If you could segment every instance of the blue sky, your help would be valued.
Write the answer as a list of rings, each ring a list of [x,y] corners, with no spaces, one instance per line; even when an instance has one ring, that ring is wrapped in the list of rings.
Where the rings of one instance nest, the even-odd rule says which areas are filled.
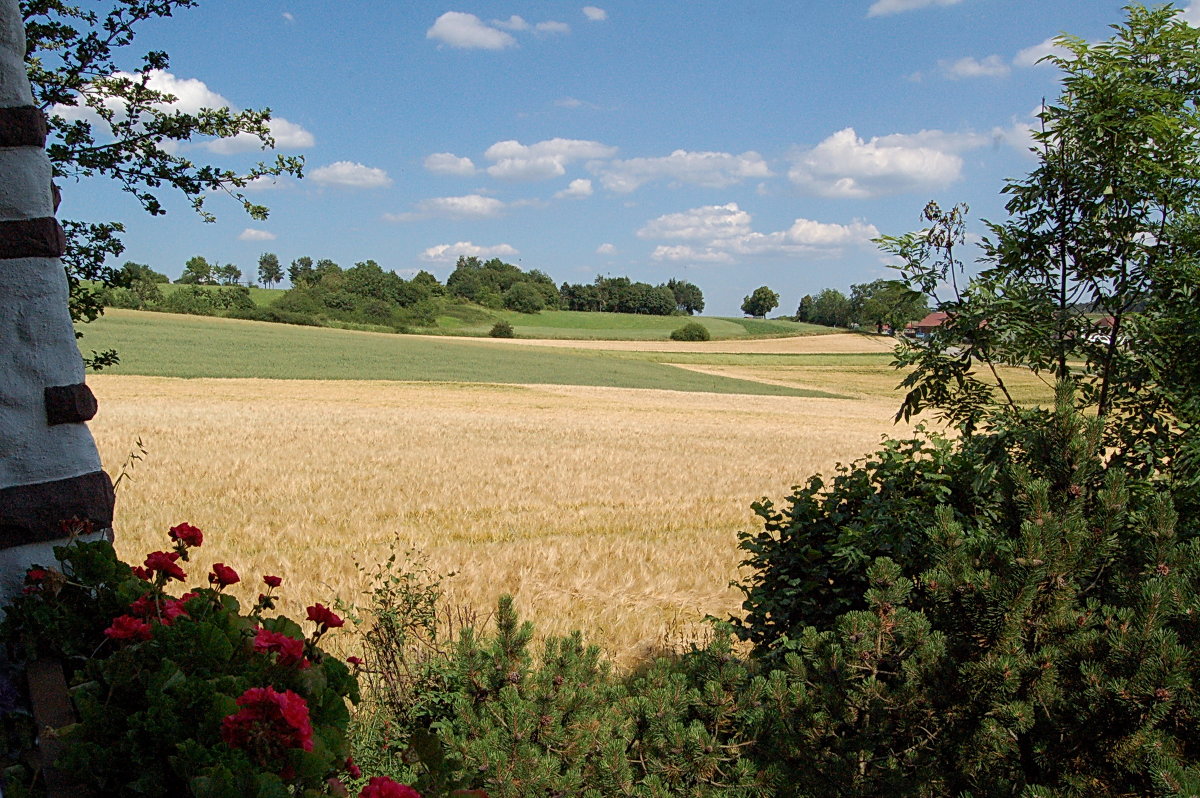
[[[172,68],[156,79],[188,108],[210,105],[273,109],[279,152],[306,158],[305,178],[255,187],[252,198],[272,209],[268,221],[253,221],[224,196],[208,200],[219,221],[205,225],[179,199],[167,203],[167,217],[147,218],[132,199],[99,182],[66,183],[61,217],[126,222],[126,259],[144,262],[174,277],[193,254],[236,265],[252,277],[260,253],[274,251],[285,264],[302,255],[331,258],[345,267],[369,258],[405,276],[425,268],[444,280],[460,253],[494,257],[546,272],[558,282],[586,282],[603,273],[658,283],[677,276],[702,287],[710,315],[738,315],[741,298],[763,283],[781,293],[780,312],[792,312],[803,294],[893,275],[869,238],[917,228],[925,202],[967,202],[974,218],[1003,219],[1002,182],[1032,168],[1026,132],[1042,99],[1058,95],[1056,70],[1033,63],[1062,31],[1097,41],[1122,17],[1123,0],[706,0],[639,2],[495,1],[205,0],[196,8],[146,27],[127,66],[145,49],[169,51]],[[196,158],[236,169],[269,155],[239,142],[189,144]]]

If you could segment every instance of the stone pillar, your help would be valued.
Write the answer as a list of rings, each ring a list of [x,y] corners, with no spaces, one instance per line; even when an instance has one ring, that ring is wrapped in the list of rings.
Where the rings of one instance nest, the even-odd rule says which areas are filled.
[[[51,548],[67,539],[62,522],[72,519],[92,525],[94,535],[112,534],[113,484],[101,468],[97,449],[85,422],[94,416],[97,402],[84,382],[84,371],[68,309],[68,288],[61,258],[66,240],[56,219],[50,160],[45,153],[46,125],[42,112],[35,107],[24,63],[26,34],[18,0],[0,0],[0,604],[5,603],[21,589],[25,569],[34,562],[53,564]]]

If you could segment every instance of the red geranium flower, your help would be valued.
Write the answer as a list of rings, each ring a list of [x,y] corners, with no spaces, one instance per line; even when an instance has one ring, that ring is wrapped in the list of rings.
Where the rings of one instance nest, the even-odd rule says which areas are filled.
[[[187,523],[183,523],[169,529],[169,538],[189,547],[197,547],[201,546],[203,539],[203,534],[201,530]]]
[[[321,627],[332,628],[342,627],[344,624],[344,620],[321,604],[319,603],[306,608],[308,620],[318,623]]]
[[[240,578],[234,569],[221,563],[214,563],[213,569],[208,578],[210,583],[222,588],[239,582]]]
[[[283,634],[258,627],[253,645],[255,651],[262,653],[278,653],[277,663],[285,666],[296,665],[301,669],[307,668],[311,664],[303,657],[304,645],[302,641]]]
[[[269,687],[249,688],[236,701],[241,710],[222,719],[221,735],[224,742],[231,747],[245,750],[261,765],[280,761],[289,749],[299,748],[309,752],[313,748],[311,724],[307,704],[303,697],[289,690],[280,693]]]
[[[146,618],[156,611],[156,606],[154,600],[150,594],[145,594],[140,597],[130,604],[129,610],[133,616],[141,618]]]
[[[361,777],[362,773],[361,769],[357,766],[352,757],[348,757],[345,763],[345,768],[348,774],[352,778],[357,779]]]
[[[346,658],[346,662],[353,665],[359,666],[363,665],[364,661],[360,658],[356,656],[350,656]]]
[[[43,569],[35,568],[30,568],[26,574],[26,582],[31,583],[38,583],[44,580],[49,576],[49,572]]]
[[[132,573],[138,578],[143,580],[148,581],[152,578],[152,573],[149,569],[139,566],[133,566],[131,569]]]
[[[271,588],[279,587],[282,581],[279,576],[264,575],[263,580],[266,585]]]
[[[421,794],[409,786],[400,784],[387,777],[376,776],[371,778],[367,786],[363,788],[358,798],[421,798]]]
[[[186,574],[176,562],[180,557],[178,552],[159,552],[149,554],[144,563],[145,567],[152,572],[158,572],[163,574],[169,579],[176,579],[182,581],[186,579]]]
[[[112,625],[104,630],[103,634],[110,639],[123,640],[133,639],[138,640],[149,640],[153,636],[150,624],[143,620],[129,615],[123,615],[113,619]]]

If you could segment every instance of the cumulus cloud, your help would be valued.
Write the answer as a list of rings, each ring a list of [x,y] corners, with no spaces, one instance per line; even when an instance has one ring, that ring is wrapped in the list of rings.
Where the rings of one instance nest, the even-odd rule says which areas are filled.
[[[565,175],[567,165],[575,161],[610,157],[617,152],[616,148],[593,141],[557,138],[526,145],[514,140],[501,141],[494,144],[485,151],[485,157],[494,162],[487,169],[488,174],[499,179],[516,180],[534,180],[554,178]]]
[[[607,21],[607,12],[601,8],[593,6],[584,6],[582,11],[587,20],[592,22]]]
[[[277,239],[277,235],[268,231],[250,228],[246,228],[239,234],[238,239],[244,241],[269,241]]]
[[[883,16],[934,6],[948,6],[957,4],[962,0],[877,0],[870,7],[868,11],[868,17]]]
[[[723,205],[705,206],[678,213],[664,215],[650,221],[636,232],[640,238],[682,242],[657,245],[651,256],[654,260],[675,262],[686,261],[717,263],[734,262],[739,256],[780,255],[835,256],[849,246],[870,246],[871,239],[880,235],[875,226],[857,219],[848,224],[827,223],[798,217],[787,230],[765,233],[753,231],[751,215],[733,202]]]
[[[420,257],[423,261],[438,262],[453,262],[460,256],[473,256],[483,258],[513,256],[518,254],[518,250],[507,244],[501,244],[490,246],[478,246],[470,242],[457,242],[453,244],[442,244],[431,247],[423,251]]]
[[[638,237],[652,239],[681,239],[709,241],[741,237],[751,233],[751,217],[749,213],[740,209],[736,202],[719,206],[705,206],[682,212],[663,215],[649,222],[637,232]]]
[[[470,158],[457,156],[452,153],[434,153],[425,158],[424,165],[428,171],[439,174],[458,176],[472,176],[477,172],[476,167]]]
[[[389,221],[402,222],[434,217],[455,218],[488,218],[500,215],[505,208],[505,204],[497,199],[476,194],[462,196],[444,197],[426,199],[418,203],[416,212],[400,214],[385,214],[384,218]]]
[[[152,104],[156,110],[194,114],[205,108],[212,109],[228,108],[236,110],[226,98],[208,87],[203,81],[193,78],[182,78],[162,70],[152,70],[147,74],[146,85],[150,90],[173,97],[172,101]],[[302,127],[281,117],[269,119],[268,128],[275,141],[275,149],[299,149],[313,146],[315,142],[313,135]],[[207,141],[202,146],[216,154],[231,154],[261,149],[263,145],[258,137],[246,132],[229,138]],[[56,105],[50,111],[69,120],[85,120],[95,125],[104,125],[102,118],[87,106]],[[141,82],[142,75],[126,72],[115,72],[113,79]],[[106,108],[120,115],[123,105],[117,98],[106,99]],[[164,147],[170,149],[167,145],[175,143],[163,142]]]
[[[1200,2],[1191,2],[1184,9],[1179,18],[1193,27],[1200,27]]]
[[[711,248],[697,248],[686,245],[658,245],[651,254],[651,258],[656,261],[681,262],[730,263],[735,259],[730,253],[715,250]]]
[[[506,19],[492,19],[488,23],[471,13],[452,11],[440,15],[426,33],[426,38],[459,49],[474,49],[501,50],[517,46],[516,33],[532,33],[540,36],[569,34],[572,28],[565,22],[549,20],[534,24],[515,14]]]
[[[554,195],[556,199],[579,199],[588,197],[593,194],[593,186],[590,179],[579,178],[571,181],[567,188],[558,192]]]
[[[938,62],[939,68],[944,76],[953,79],[964,79],[980,77],[1002,77],[1008,75],[1011,70],[1007,63],[998,55],[991,55],[981,60],[970,57],[964,57],[954,61],[942,60]]]
[[[1020,50],[1013,59],[1013,65],[1020,67],[1031,67],[1039,64],[1042,58],[1052,55],[1064,58],[1070,56],[1070,51],[1055,42],[1052,36],[1037,44]]]
[[[607,164],[598,164],[591,168],[600,176],[603,187],[616,192],[629,193],[649,182],[663,179],[678,184],[687,184],[715,188],[727,187],[748,178],[768,177],[772,174],[763,158],[756,152],[748,151],[739,155],[719,152],[693,152],[677,150],[664,157],[615,160]]]
[[[426,38],[438,41],[446,45],[461,49],[480,49],[499,50],[516,46],[516,40],[511,34],[486,24],[479,17],[469,13],[450,11],[441,15],[427,31]]]
[[[596,248],[596,253],[602,255],[615,255],[617,252],[617,248],[611,243],[603,243]]]
[[[275,140],[274,149],[281,150],[301,149],[315,146],[315,137],[301,126],[280,117],[274,117],[267,123],[271,137]],[[265,148],[258,137],[248,133],[241,133],[233,137],[212,141],[205,145],[208,150],[220,154],[231,154],[256,150]]]
[[[846,128],[830,136],[813,148],[796,154],[789,175],[794,184],[807,192],[822,196],[850,198],[866,198],[913,191],[942,188],[960,179],[963,161],[957,153],[989,144],[990,137],[977,134],[949,134],[935,129],[914,134],[896,134],[864,140],[851,128]]]
[[[339,161],[313,170],[309,176],[313,181],[321,185],[339,186],[354,188],[377,188],[390,186],[393,182],[384,170],[349,161]]]
[[[507,20],[492,20],[492,25],[499,28],[514,31],[521,31],[528,30],[530,26],[523,18],[517,15],[513,15]]]

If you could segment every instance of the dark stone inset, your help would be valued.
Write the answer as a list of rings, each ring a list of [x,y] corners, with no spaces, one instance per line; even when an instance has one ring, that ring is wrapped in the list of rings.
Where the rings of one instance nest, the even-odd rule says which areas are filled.
[[[32,146],[41,148],[45,146],[48,130],[46,118],[41,110],[33,106],[0,108],[0,147]]]
[[[75,527],[86,527],[90,524],[96,530],[111,529],[115,496],[111,480],[105,472],[99,471],[77,477],[0,489],[0,549],[65,538],[64,521],[78,521]]]
[[[33,257],[60,257],[65,253],[66,245],[65,233],[55,217],[42,217],[33,219],[0,221],[0,259],[11,259]]]
[[[96,415],[98,403],[93,393],[85,383],[71,385],[46,387],[44,391],[44,401],[47,417],[47,423],[51,426],[60,424],[85,422],[90,420]]]

